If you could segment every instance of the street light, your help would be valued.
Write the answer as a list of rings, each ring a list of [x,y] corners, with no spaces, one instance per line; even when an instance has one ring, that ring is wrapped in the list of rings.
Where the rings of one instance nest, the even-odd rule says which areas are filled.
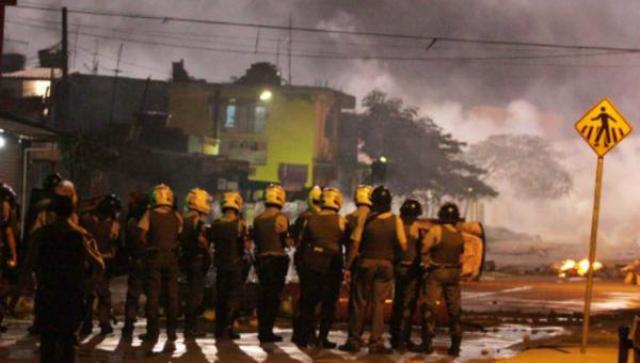
[[[383,164],[387,163],[388,159],[384,156],[380,156],[379,158],[379,162],[383,163]]]
[[[259,96],[260,101],[267,102],[271,100],[273,95],[271,91],[267,89],[261,92]]]

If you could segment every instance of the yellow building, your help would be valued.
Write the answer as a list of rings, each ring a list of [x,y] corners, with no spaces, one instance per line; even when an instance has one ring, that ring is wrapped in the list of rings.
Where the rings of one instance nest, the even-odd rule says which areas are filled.
[[[336,155],[338,147],[338,125],[342,111],[355,108],[355,97],[328,88],[280,85],[279,77],[268,73],[276,70],[271,65],[260,63],[252,66],[246,75],[234,83],[216,84],[195,81],[175,82],[169,83],[169,98],[170,126],[180,128],[191,137],[190,147],[192,151],[224,156],[232,159],[249,161],[251,166],[249,179],[257,186],[268,183],[282,183],[287,190],[295,191],[310,187],[314,184],[329,185],[337,179]],[[264,75],[265,69],[270,79],[265,80]]]

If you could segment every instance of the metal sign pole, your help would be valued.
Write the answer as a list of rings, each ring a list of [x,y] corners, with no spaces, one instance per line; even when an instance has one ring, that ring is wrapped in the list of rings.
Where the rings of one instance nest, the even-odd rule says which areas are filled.
[[[590,311],[592,298],[593,282],[593,266],[595,261],[598,227],[601,195],[604,160],[603,156],[599,156],[597,162],[593,212],[590,242],[589,257],[589,264],[588,275],[586,284],[585,301],[583,319],[583,327],[582,338],[581,353],[585,355],[588,341],[590,318]]]

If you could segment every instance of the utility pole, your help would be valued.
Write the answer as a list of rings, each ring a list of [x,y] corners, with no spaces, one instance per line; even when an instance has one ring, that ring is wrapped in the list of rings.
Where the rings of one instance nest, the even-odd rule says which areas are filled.
[[[4,35],[5,12],[5,7],[7,6],[16,5],[16,0],[0,0],[0,68],[1,70],[2,62],[3,47]],[[2,76],[2,72],[0,72],[0,81],[1,83]]]
[[[72,64],[72,68],[77,70],[76,66],[76,62],[78,50],[79,32],[80,25],[77,25],[75,30],[74,49]]]
[[[279,37],[277,40],[276,51],[276,56],[275,61],[276,65],[280,70],[280,45],[281,41]]]
[[[95,50],[93,54],[92,65],[92,66],[91,70],[93,75],[97,75],[99,71],[99,41],[100,40],[96,39]]]
[[[288,50],[288,84],[292,86],[292,50],[293,22],[292,17],[290,14],[289,21],[289,29]]]
[[[56,103],[57,109],[55,113],[55,126],[65,128],[66,126],[68,115],[68,98],[69,94],[68,79],[68,32],[67,7],[62,7],[62,28],[61,57],[62,79],[59,84],[60,92],[56,91]]]
[[[65,84],[65,89],[68,77],[68,31],[67,8],[63,6],[62,11],[62,58],[63,56],[62,63],[63,81]]]
[[[114,76],[112,92],[111,107],[109,121],[110,125],[113,121],[115,102],[117,85],[118,81],[118,77],[120,72],[119,66],[120,66],[121,57],[124,43],[121,43],[119,47],[116,65],[116,67],[114,71]]]

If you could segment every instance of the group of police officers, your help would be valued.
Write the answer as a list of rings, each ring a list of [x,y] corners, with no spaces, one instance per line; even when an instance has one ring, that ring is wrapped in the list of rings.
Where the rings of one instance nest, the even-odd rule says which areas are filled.
[[[243,217],[243,199],[237,191],[225,192],[220,203],[222,215],[208,226],[212,200],[206,190],[192,189],[186,197],[184,213],[178,213],[176,199],[169,186],[160,183],[149,193],[131,193],[127,216],[121,220],[122,204],[116,195],[106,195],[90,210],[78,213],[78,198],[72,183],[55,174],[44,180],[45,197],[41,199],[27,234],[25,248],[17,248],[15,195],[4,183],[0,191],[2,199],[2,237],[5,266],[16,269],[22,251],[18,295],[24,291],[33,273],[36,283],[34,323],[29,331],[42,337],[42,356],[52,361],[73,362],[75,333],[91,334],[93,328],[94,300],[101,334],[113,333],[109,279],[111,270],[124,250],[128,268],[128,280],[123,337],[132,337],[140,296],[146,295],[146,333],[140,337],[147,342],[157,342],[159,335],[159,307],[163,301],[168,343],[176,340],[179,305],[178,276],[182,270],[186,276],[184,336],[188,340],[207,334],[198,323],[203,310],[206,273],[212,264],[216,271],[214,336],[218,340],[240,339],[234,324],[239,315],[243,289],[252,263],[258,278],[258,338],[262,344],[283,341],[274,331],[290,261],[288,251],[294,248],[293,261],[299,278],[300,295],[294,316],[292,341],[302,349],[310,347],[332,349],[338,347],[329,337],[342,285],[349,288],[348,340],[338,349],[355,353],[362,349],[365,323],[370,318],[369,353],[383,354],[407,350],[428,354],[433,351],[432,340],[435,334],[435,314],[438,301],[443,298],[448,311],[451,338],[450,355],[459,356],[462,333],[460,322],[460,279],[464,240],[457,225],[461,220],[457,205],[448,202],[440,210],[437,223],[426,229],[417,222],[423,211],[420,203],[412,199],[404,200],[398,217],[391,212],[392,194],[384,187],[358,186],[354,196],[357,209],[345,217],[339,214],[344,198],[339,189],[314,187],[309,192],[308,208],[291,225],[284,211],[286,192],[280,185],[269,185],[264,192],[264,211],[254,218],[251,229]],[[394,294],[390,331],[392,349],[383,344],[385,299]],[[417,344],[410,339],[415,311],[423,313],[422,342]],[[0,319],[4,306],[12,306],[12,293],[5,293],[0,304]]]

